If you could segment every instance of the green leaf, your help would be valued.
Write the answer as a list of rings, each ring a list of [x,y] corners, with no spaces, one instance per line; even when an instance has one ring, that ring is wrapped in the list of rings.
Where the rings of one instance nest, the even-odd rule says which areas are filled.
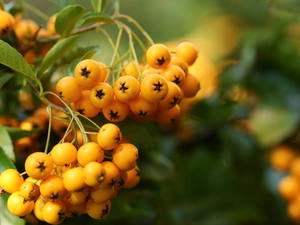
[[[75,0],[49,0],[52,2],[56,4],[61,7],[65,7],[69,5],[75,4]]]
[[[139,122],[132,118],[128,117],[126,119],[115,124],[119,127],[121,131],[123,136],[131,141],[140,143],[146,146],[151,146],[153,145],[153,141],[152,137],[146,128]],[[100,114],[95,117],[91,119],[100,127],[105,124],[110,122],[102,115],[104,114]],[[80,117],[81,120],[85,128],[89,131],[96,131],[97,133],[98,129],[93,124],[83,117]]]
[[[114,23],[113,19],[108,15],[100,12],[88,12],[79,20],[76,26],[77,27],[81,27],[90,24],[100,22]]]
[[[71,34],[76,24],[83,14],[84,16],[85,10],[82,6],[78,5],[70,5],[61,10],[58,14],[57,17],[55,24],[55,28],[58,34],[59,34],[63,37],[66,37]]]
[[[73,36],[61,40],[56,43],[49,51],[46,55],[43,61],[41,66],[38,71],[38,76],[41,76],[45,71],[56,63],[67,51],[73,47],[78,40],[80,36]]]
[[[21,225],[25,225],[25,220],[23,219],[18,218],[20,217],[15,216],[8,211],[7,206],[7,200],[9,196],[7,193],[0,196],[0,209],[1,207],[0,214],[0,224],[6,224]],[[12,162],[7,156],[1,148],[0,146],[0,175],[5,169],[14,168],[15,168],[14,164]]]
[[[4,126],[0,125],[0,148],[2,148],[5,154],[13,161],[15,161],[15,156],[13,148],[13,144],[10,136],[8,132]]]
[[[82,56],[94,51],[96,52],[100,50],[99,46],[95,45],[94,46],[84,47],[86,48],[75,46],[67,52],[66,53],[62,58],[60,62],[62,65],[65,64],[69,64],[74,60],[78,58],[81,58]]]
[[[14,75],[15,74],[7,73],[2,75],[1,74],[0,81],[0,90],[2,88],[4,84],[10,80]]]
[[[1,51],[0,58],[0,64],[4,64],[3,65],[8,67],[15,71],[16,71],[28,77],[33,80],[41,87],[42,87],[42,85],[40,81],[36,78],[34,73],[31,67],[19,52],[14,48],[7,43],[1,40],[0,41],[0,47]]]
[[[280,105],[276,106],[262,105],[264,106],[257,107],[250,118],[250,124],[253,133],[262,147],[270,147],[281,142],[296,130],[299,119],[299,113],[296,111],[288,110]]]
[[[104,9],[106,5],[107,1],[108,0],[91,0],[91,2],[95,11],[98,12],[102,12]]]
[[[5,127],[10,136],[10,137],[12,141],[13,142],[14,142],[19,139],[25,137],[30,136],[40,131],[42,129],[38,128],[35,128],[29,131],[27,130],[23,130],[19,128],[11,127]]]

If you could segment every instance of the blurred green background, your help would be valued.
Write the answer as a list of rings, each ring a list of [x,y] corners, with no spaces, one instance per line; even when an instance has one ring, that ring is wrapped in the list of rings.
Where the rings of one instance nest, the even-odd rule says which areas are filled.
[[[202,89],[195,100],[183,102],[183,115],[175,124],[165,127],[144,123],[154,139],[155,145],[151,147],[139,146],[140,155],[138,164],[141,172],[141,181],[134,189],[122,190],[116,198],[112,200],[112,212],[103,221],[96,221],[84,216],[74,219],[66,219],[62,224],[78,224],[167,225],[280,225],[297,224],[287,216],[287,204],[278,194],[278,182],[289,172],[279,172],[269,164],[269,155],[273,148],[282,143],[290,145],[298,152],[300,145],[299,131],[300,109],[300,59],[299,55],[300,37],[300,3],[296,0],[202,0],[169,0],[161,1],[121,0],[120,5],[120,12],[136,19],[155,41],[164,43],[174,49],[177,43],[183,40],[192,40],[199,48],[199,58],[190,70],[199,75]],[[83,36],[80,45],[99,45],[101,49],[97,57],[105,62],[110,60],[112,52],[104,37],[96,33]],[[51,1],[27,0],[49,16],[66,3],[71,4],[76,1]],[[27,9],[27,15],[44,25],[45,21]],[[82,0],[75,2],[91,9],[89,1]],[[105,12],[112,13],[109,3]],[[116,32],[109,25],[107,29]]]

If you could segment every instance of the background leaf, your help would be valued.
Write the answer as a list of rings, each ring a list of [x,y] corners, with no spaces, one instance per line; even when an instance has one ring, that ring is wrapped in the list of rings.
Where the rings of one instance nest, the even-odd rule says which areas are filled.
[[[79,20],[76,26],[77,27],[81,27],[90,24],[101,22],[112,23],[114,22],[110,16],[100,12],[88,12]]]
[[[124,137],[129,139],[131,141],[143,144],[144,145],[149,146],[153,145],[153,140],[150,134],[145,127],[139,122],[129,117],[126,118],[126,119],[115,124],[120,128],[120,129]],[[105,124],[110,122],[101,114],[100,114],[95,117],[91,119],[100,127]],[[94,125],[84,118],[80,116],[80,118],[86,129],[91,131],[95,131],[97,132],[98,130]]]
[[[72,32],[75,26],[78,21],[82,16],[85,12],[85,9],[80,5],[70,5],[61,10],[58,14],[57,17],[55,24],[55,28],[57,33],[61,35],[62,37],[66,37],[70,35]]]
[[[40,86],[42,86],[41,85],[40,81],[36,78],[34,73],[31,67],[19,52],[14,48],[5,42],[1,40],[0,41],[0,47],[1,51],[0,58],[0,64],[2,64],[12,69],[13,70],[18,72],[28,77],[33,80]]]
[[[19,139],[21,138],[30,136],[40,131],[42,129],[38,128],[35,128],[31,130],[23,130],[19,128],[11,127],[5,127],[10,136],[10,137],[12,141],[13,142],[14,142]]]
[[[104,9],[106,5],[107,1],[108,0],[91,0],[92,5],[95,11],[98,12],[102,12]]]
[[[2,148],[5,154],[13,161],[15,161],[15,154],[13,148],[13,144],[10,136],[8,132],[4,126],[0,125],[0,148]]]
[[[4,84],[10,80],[14,75],[15,74],[8,73],[4,73],[6,74],[2,74],[0,77],[0,90],[2,88]]]
[[[43,61],[41,66],[38,71],[38,76],[41,76],[45,71],[56,63],[67,51],[73,47],[80,37],[81,36],[73,36],[66,38],[59,41],[52,47],[46,55]]]

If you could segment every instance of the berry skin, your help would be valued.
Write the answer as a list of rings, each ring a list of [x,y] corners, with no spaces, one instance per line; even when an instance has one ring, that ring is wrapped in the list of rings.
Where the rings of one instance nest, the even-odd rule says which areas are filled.
[[[77,160],[79,164],[83,167],[90,162],[102,162],[104,158],[104,151],[97,142],[89,142],[85,144],[84,144],[78,149],[77,156]]]
[[[138,184],[140,180],[140,175],[139,168],[136,164],[135,168],[129,171],[127,171],[127,180],[125,182],[123,187],[126,188],[132,188]]]
[[[141,94],[145,100],[152,103],[156,103],[164,99],[166,96],[168,92],[168,87],[166,79],[162,76],[158,74],[152,74],[147,76],[142,80],[140,88],[141,88]]]
[[[61,199],[65,196],[67,195],[67,191],[64,186],[63,182],[63,178],[59,176],[55,175],[51,175],[49,176],[41,182],[40,187],[41,196],[45,199],[48,200],[52,200],[52,201]]]
[[[82,190],[86,185],[84,181],[83,174],[83,168],[79,167],[75,167],[68,170],[63,174],[63,183],[68,192],[74,192]]]
[[[54,164],[58,166],[62,166],[74,163],[76,161],[77,157],[77,150],[75,146],[73,144],[68,142],[63,142],[65,143],[61,143],[57,144],[52,148],[51,153],[51,158]]]
[[[44,220],[42,213],[42,209],[45,203],[45,202],[43,198],[38,198],[34,205],[33,214],[34,212],[35,217],[41,221],[45,221]]]
[[[139,95],[140,91],[140,84],[138,80],[134,77],[129,75],[125,75],[120,77],[115,81],[114,86],[114,92],[116,96],[120,101],[125,102],[129,102],[136,98]]]
[[[81,114],[89,118],[95,117],[97,115],[101,112],[101,108],[96,107],[92,102],[90,98],[91,92],[90,90],[83,90],[81,96],[75,103],[74,101],[74,109],[80,113]]]
[[[74,76],[77,82],[82,86],[88,88],[90,88],[100,81],[101,77],[101,69],[97,62],[97,61],[91,59],[87,59],[79,62],[76,66],[74,72]]]
[[[184,71],[178,66],[174,65],[170,65],[164,69],[161,74],[167,81],[171,81],[178,85],[180,87],[181,87],[184,81],[186,76]]]
[[[65,219],[66,215],[66,205],[61,201],[49,201],[45,203],[42,209],[42,216],[44,220],[45,221],[50,224],[59,224]]]
[[[162,44],[154,44],[147,50],[146,55],[146,59],[150,67],[157,69],[162,69],[166,67],[169,63],[171,59],[171,55],[170,51],[167,46],[166,46]]]
[[[32,201],[26,201],[22,196],[20,193],[20,191],[16,191],[10,195],[7,201],[7,207],[10,213],[11,213],[16,216],[21,217],[23,217],[27,215],[33,210],[34,206],[34,202]]]
[[[9,193],[13,193],[17,191],[19,191],[21,185],[23,184],[24,180],[24,179],[16,169],[5,169],[1,174],[0,179],[0,183],[1,187],[5,192]]]
[[[65,102],[70,103],[77,101],[81,96],[81,88],[74,77],[70,76],[67,76],[62,78],[57,82],[56,87],[56,91],[59,95]]]
[[[200,81],[197,75],[189,72],[186,77],[186,78],[181,87],[182,90],[185,98],[191,98],[196,96],[198,92],[201,88],[200,83]]]
[[[97,186],[104,180],[105,174],[105,169],[103,165],[101,163],[97,162],[90,162],[86,164],[83,169],[83,177],[84,181],[88,186],[93,187]]]
[[[25,172],[26,170],[28,176],[32,177],[34,179],[40,180],[44,179],[49,176],[52,172],[53,168],[53,162],[50,156],[42,152],[35,152],[31,154],[30,154],[25,161]]]
[[[0,37],[3,37],[12,32],[14,28],[14,25],[15,21],[13,16],[8,12],[1,10],[0,11],[0,19],[1,17],[0,24]]]
[[[88,197],[89,196],[90,188],[91,187],[85,186],[84,188],[79,191],[73,192],[69,192],[69,193],[65,198],[70,204],[75,205],[80,205],[84,203]]]
[[[166,110],[170,109],[174,107],[180,102],[182,98],[182,94],[181,90],[178,85],[173,82],[169,81],[167,82],[168,86],[168,90],[169,90],[167,95],[166,98],[161,101],[157,103],[157,108],[160,109]]]
[[[121,75],[122,76],[131,76],[137,79],[139,76],[139,69],[140,65],[135,61],[126,61],[128,62],[124,62],[124,69]]]
[[[106,65],[102,62],[97,61],[98,64],[101,70],[101,77],[99,81],[100,82],[105,82],[109,81],[110,77],[109,70]]]
[[[132,113],[137,116],[141,118],[145,118],[153,115],[156,113],[157,105],[157,103],[152,103],[144,99],[142,95],[140,94],[139,96],[129,103],[129,106]]]
[[[113,162],[109,161],[105,161],[101,163],[104,167],[105,171],[105,176],[103,180],[98,186],[100,188],[106,188],[114,186],[116,184],[120,177],[120,171],[119,169]]]
[[[176,55],[180,58],[182,58],[190,67],[196,60],[198,55],[198,51],[196,47],[192,42],[185,41],[180,43],[179,43],[176,48]]]
[[[118,168],[123,171],[128,171],[132,169],[136,166],[136,162],[138,158],[138,151],[136,147],[133,144],[129,143],[125,143],[118,145],[113,151],[112,162],[115,163]]]
[[[51,35],[57,34],[56,33],[55,25],[57,14],[58,13],[54,14],[49,18],[48,22],[47,20],[47,25],[46,25],[48,33]]]
[[[114,97],[113,101],[108,105],[102,109],[102,112],[105,118],[111,122],[118,122],[122,121],[128,116],[129,112],[129,106],[125,103],[120,101],[118,98]]]
[[[113,186],[110,187],[105,188],[95,187],[91,188],[90,193],[90,199],[97,203],[102,203],[107,201],[113,197],[115,191]]]
[[[291,200],[295,198],[296,196],[300,194],[300,183],[297,177],[291,176],[293,175],[289,175],[285,177],[279,182],[278,187],[279,192],[282,197],[287,200]]]
[[[157,114],[156,115],[156,122],[162,125],[170,124],[170,123],[174,122],[176,118],[180,115],[180,108],[178,104],[173,107],[173,108],[166,110],[158,110]]]
[[[114,97],[114,92],[112,87],[107,83],[103,82],[100,82],[93,86],[90,93],[90,99],[93,105],[94,104],[96,107],[101,108],[102,108],[108,105],[113,101]]]
[[[87,202],[86,207],[86,211],[88,215],[94,219],[102,219],[106,217],[110,212],[111,206],[111,201],[109,200],[103,203],[97,203],[90,199]]]
[[[118,146],[120,142],[122,139],[122,134],[118,126],[112,123],[107,123],[100,127],[100,129],[97,136],[97,142],[103,150],[112,150],[117,146]]]
[[[289,171],[290,167],[292,162],[295,157],[295,154],[293,150],[290,146],[284,145],[280,145],[278,146],[277,146],[273,149],[272,150],[270,157],[270,163],[272,166],[274,168],[279,171]]]
[[[40,190],[39,185],[36,184],[36,183],[29,181],[26,180],[21,186],[20,189],[20,193],[24,199],[28,200],[29,201],[36,201],[40,196]]]

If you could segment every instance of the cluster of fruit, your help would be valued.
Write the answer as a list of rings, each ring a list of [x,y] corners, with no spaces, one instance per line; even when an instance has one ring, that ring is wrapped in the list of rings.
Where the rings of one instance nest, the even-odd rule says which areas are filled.
[[[294,148],[288,145],[279,145],[273,149],[270,158],[270,162],[273,168],[285,174],[285,176],[279,181],[278,188],[280,196],[286,201],[287,205],[287,213],[290,218],[295,222],[300,223],[300,157],[297,153]]]
[[[146,66],[135,61],[124,62],[122,71],[118,77],[110,79],[110,68],[103,63],[90,59],[86,59],[79,62],[76,66],[74,72],[74,76],[66,76],[57,81],[56,90],[59,95],[66,103],[70,103],[74,110],[90,118],[95,116],[102,112],[105,118],[112,122],[119,122],[130,116],[140,121],[145,119],[151,122],[162,124],[167,124],[173,121],[180,113],[180,108],[179,104],[182,98],[191,98],[195,96],[200,89],[200,82],[198,77],[194,74],[188,71],[189,66],[193,64],[197,57],[197,48],[190,42],[183,42],[178,44],[175,55],[172,55],[168,47],[162,44],[153,44],[146,52]]]
[[[43,45],[35,45],[36,38],[47,37],[56,34],[55,27],[55,22],[57,14],[53,14],[49,19],[46,24],[46,28],[41,28],[34,20],[28,19],[23,19],[21,14],[17,14],[13,16],[13,15],[6,11],[0,9],[0,38],[3,38],[11,34],[12,32],[17,39],[17,46],[14,46],[23,56],[28,63],[33,64],[37,57],[41,57],[45,55],[50,48],[49,44]]]
[[[51,224],[58,224],[63,221],[66,217],[74,217],[84,213],[95,219],[101,219],[109,214],[111,206],[111,199],[115,197],[121,188],[132,188],[140,181],[139,170],[137,165],[138,153],[136,146],[123,140],[121,131],[115,124],[107,123],[101,127],[97,135],[97,142],[88,142],[77,148],[71,142],[64,142],[56,144],[48,154],[41,152],[36,152],[32,153],[26,158],[25,165],[25,171],[28,177],[24,180],[23,176],[15,169],[8,169],[2,172],[0,179],[0,185],[3,192],[10,193],[7,203],[8,210],[13,214],[20,217],[24,217],[32,212],[40,220],[45,221]]]

